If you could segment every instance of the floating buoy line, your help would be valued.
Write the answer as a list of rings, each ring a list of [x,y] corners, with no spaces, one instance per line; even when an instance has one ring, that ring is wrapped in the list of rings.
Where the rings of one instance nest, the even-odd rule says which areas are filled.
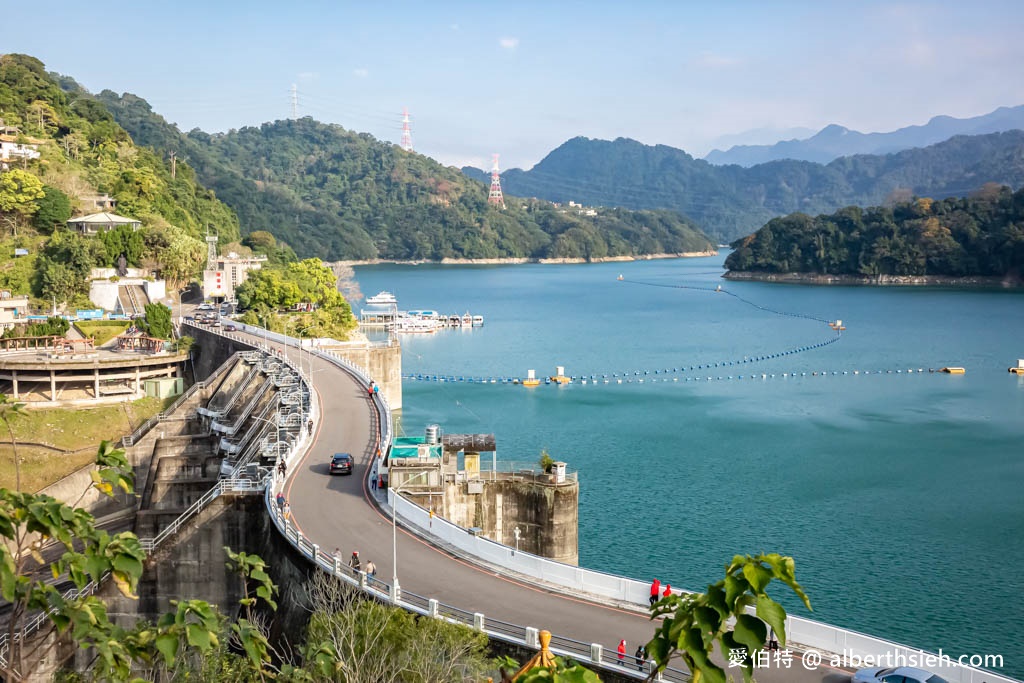
[[[666,284],[626,279],[619,274],[618,281],[636,285],[688,290],[727,295],[744,304],[773,315],[804,319],[827,324],[834,335],[821,341],[773,353],[728,360],[694,363],[668,368],[626,370],[621,372],[566,376],[560,367],[556,375],[543,379],[535,378],[531,369],[527,378],[504,376],[473,376],[426,373],[410,373],[402,375],[404,380],[436,382],[488,384],[510,384],[528,386],[537,386],[542,383],[551,384],[587,383],[592,384],[628,384],[650,382],[707,381],[715,379],[772,378],[775,374],[762,373],[717,375],[726,368],[733,368],[737,371],[752,364],[783,358],[829,346],[839,341],[845,328],[840,320],[831,320],[807,314],[776,310],[749,300],[719,286],[713,287],[679,284]],[[787,377],[796,376],[796,373],[782,373]],[[828,373],[811,372],[811,376]],[[715,374],[705,376],[707,372],[713,370]]]

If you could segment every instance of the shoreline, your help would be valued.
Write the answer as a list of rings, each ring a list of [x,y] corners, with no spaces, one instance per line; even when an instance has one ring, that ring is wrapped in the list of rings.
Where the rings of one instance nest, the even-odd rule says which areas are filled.
[[[666,253],[601,257],[592,259],[580,258],[551,258],[511,257],[476,259],[446,258],[439,260],[422,259],[418,260],[377,259],[357,260],[345,260],[334,262],[340,265],[356,266],[390,264],[399,265],[420,265],[424,264],[439,265],[514,265],[531,263],[548,264],[576,264],[638,261],[662,259],[691,258],[714,256],[718,254],[717,250],[698,252]]]
[[[959,277],[935,275],[915,276],[904,276],[890,275],[868,276],[840,274],[800,273],[775,273],[751,271],[727,271],[722,275],[723,279],[738,281],[751,281],[819,285],[892,286],[940,286],[963,287],[984,287],[1013,289],[1024,286],[1024,282],[1016,278],[992,276],[963,276]]]

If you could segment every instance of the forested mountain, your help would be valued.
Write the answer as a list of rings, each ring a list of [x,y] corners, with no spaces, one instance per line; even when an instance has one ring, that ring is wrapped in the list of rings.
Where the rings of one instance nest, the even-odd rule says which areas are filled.
[[[486,186],[428,158],[335,125],[322,124],[309,118],[280,121],[214,135],[195,130],[185,134],[153,112],[148,103],[134,95],[104,91],[97,96],[139,143],[177,153],[195,167],[201,180],[238,213],[245,231],[266,230],[291,245],[300,256],[317,256],[329,259],[420,259],[526,257],[535,258],[585,258],[702,251],[713,247],[705,235],[685,218],[670,210],[642,211],[606,209],[591,217],[574,208],[566,210],[545,201],[505,198],[505,211],[488,205]]]
[[[1002,107],[985,115],[962,119],[945,116],[936,116],[923,125],[910,126],[886,133],[862,133],[833,123],[809,138],[787,140],[768,145],[737,145],[725,151],[715,149],[704,157],[706,161],[718,165],[736,164],[746,167],[775,160],[790,159],[827,163],[840,157],[858,154],[886,154],[936,144],[957,135],[976,135],[1024,129],[1024,105],[1013,107]]]
[[[724,263],[732,271],[768,273],[804,273],[867,276],[892,275],[993,276],[1024,280],[1024,189],[1013,193],[1009,188],[990,185],[968,198],[954,198],[937,201],[923,198],[893,206],[869,208],[847,207],[830,215],[810,216],[798,213],[774,219],[755,233],[732,244],[734,251]]]
[[[794,160],[776,161],[747,168],[736,166],[715,166],[668,145],[648,146],[628,138],[610,141],[575,138],[560,146],[529,171],[513,169],[502,174],[502,186],[512,193],[558,201],[574,200],[588,204],[635,208],[671,208],[686,214],[714,238],[726,242],[752,232],[774,217],[794,212],[827,213],[849,205],[878,205],[894,198],[963,196],[991,181],[1016,188],[1024,184],[1024,130],[977,136],[959,136],[929,147],[880,156],[864,155],[840,158],[826,165]],[[477,169],[462,169],[473,178],[485,175]]]
[[[0,113],[5,141],[23,145],[23,151],[0,167],[0,288],[16,294],[29,294],[48,303],[91,307],[86,294],[92,267],[111,267],[122,253],[131,265],[157,269],[176,286],[198,273],[205,259],[206,244],[200,239],[211,225],[228,241],[239,238],[237,216],[196,181],[194,171],[185,163],[178,163],[174,173],[166,160],[150,149],[138,147],[102,104],[80,92],[66,92],[40,61],[27,55],[0,54]],[[93,213],[98,210],[88,197],[106,193],[117,201],[116,212],[141,221],[142,229],[137,231],[125,226],[95,237],[85,237],[61,228],[73,213]]]

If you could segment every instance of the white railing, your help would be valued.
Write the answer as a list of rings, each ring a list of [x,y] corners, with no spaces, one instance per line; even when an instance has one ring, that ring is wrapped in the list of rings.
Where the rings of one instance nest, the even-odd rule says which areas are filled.
[[[170,406],[141,425],[129,435],[122,438],[122,447],[132,446],[144,436],[157,424],[167,419],[189,398],[199,390],[208,386],[219,377],[229,363],[221,364],[207,379],[195,383],[183,392]],[[235,353],[233,358],[240,354]]]
[[[438,517],[431,523],[429,511],[388,490],[389,503],[397,505],[396,512],[406,525],[433,542],[440,541],[476,559],[514,571],[549,587],[553,586],[614,603],[627,603],[645,610],[648,606],[650,583],[569,565],[519,551],[479,536]],[[272,501],[273,495],[285,483],[276,479],[265,493],[265,504],[277,528],[293,546],[321,568],[375,596],[419,614],[438,616],[474,627],[497,639],[535,647],[537,630],[493,620],[405,591],[393,591],[390,585],[354,572],[326,553],[286,522]],[[819,622],[789,616],[786,633],[791,642],[831,654],[855,653],[878,656],[925,652]],[[617,657],[597,644],[587,644],[555,635],[552,639],[552,650],[556,653],[592,663],[638,679],[646,678],[646,674],[618,664]],[[930,667],[952,683],[1021,683],[1014,679],[979,669],[954,664],[950,667]],[[378,393],[374,398],[379,418],[379,443],[383,454],[392,440],[390,409],[385,399]],[[371,380],[365,370],[343,359],[313,348],[314,355],[335,365],[352,375],[365,386]],[[235,323],[238,327],[273,342],[304,349],[299,340]],[[655,680],[686,681],[690,676],[685,672],[670,668]],[[290,477],[295,468],[289,466],[287,472]],[[297,447],[292,454],[305,452]]]
[[[163,529],[154,538],[140,538],[139,542],[143,549],[149,554],[155,551],[161,543],[175,534],[206,507],[210,502],[227,492],[252,493],[262,491],[266,485],[265,481],[242,478],[235,478],[221,480],[191,505],[169,525]]]
[[[548,587],[557,587],[616,605],[625,603],[646,611],[649,605],[650,583],[566,564],[524,552],[471,533],[466,529],[436,516],[431,520],[428,510],[388,489],[388,504],[397,505],[396,513],[406,526],[433,543],[440,543],[464,556],[511,571]],[[918,649],[827,624],[789,615],[787,619],[787,638],[798,649],[814,649],[829,654],[863,657],[870,656],[876,661],[889,657],[893,661],[916,661],[918,667],[937,673],[952,683],[1020,683],[1014,679],[985,670],[959,665],[954,661],[926,667],[928,653]]]

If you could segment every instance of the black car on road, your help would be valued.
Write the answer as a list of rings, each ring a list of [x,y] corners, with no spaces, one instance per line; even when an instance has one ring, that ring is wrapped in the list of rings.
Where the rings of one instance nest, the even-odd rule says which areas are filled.
[[[332,457],[329,469],[330,474],[351,474],[353,467],[353,460],[351,455],[347,453],[335,453]]]

